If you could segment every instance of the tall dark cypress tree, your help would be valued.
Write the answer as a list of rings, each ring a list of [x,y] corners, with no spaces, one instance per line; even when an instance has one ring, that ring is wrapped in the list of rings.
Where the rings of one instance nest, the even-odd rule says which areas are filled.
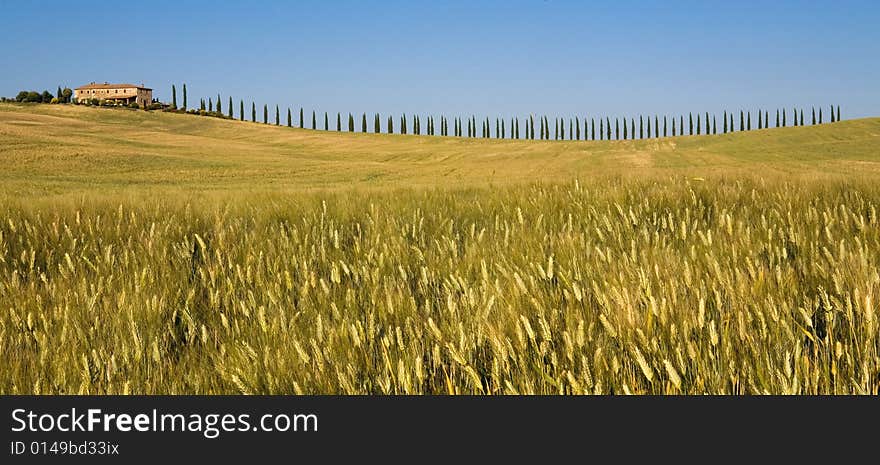
[[[696,122],[697,122],[696,129],[696,134],[699,135],[701,134],[701,120],[699,116],[700,115],[697,115]]]
[[[186,84],[183,84],[183,90],[182,88],[183,94],[183,104],[182,109],[185,111],[187,108],[187,89]]]
[[[806,125],[804,123],[804,116],[803,109],[801,109],[800,112],[800,125],[802,126]]]
[[[216,108],[217,112],[221,114],[222,116],[222,108],[220,95],[218,93],[217,99],[217,103]]]
[[[766,111],[764,113],[765,117],[764,122],[764,127],[765,129],[769,128],[769,111],[764,110]]]
[[[591,125],[590,129],[591,133],[591,140],[595,141],[596,139],[595,133],[596,135],[595,126],[595,119],[593,118],[591,118]]]
[[[324,129],[325,131],[329,131],[329,121],[328,114],[325,110],[324,117]]]
[[[518,116],[515,120],[515,137],[516,139],[520,139],[519,119]]]
[[[707,111],[705,114],[705,132],[707,135],[711,134],[710,131],[710,121],[709,114]]]
[[[836,122],[835,115],[834,107],[832,104],[831,108],[830,117],[830,122],[832,123]]]
[[[348,119],[348,131],[350,132],[354,132],[355,130],[355,125],[353,115],[349,112]]]
[[[740,131],[744,131],[745,129],[745,123],[744,125],[745,120],[744,115],[744,111],[741,110],[740,113]]]
[[[627,140],[628,138],[628,131],[627,124],[624,117],[623,128],[623,140]]]
[[[336,130],[337,132],[341,132],[342,128],[341,123],[341,113],[339,112],[337,112],[337,121]]]
[[[667,127],[668,129],[667,122],[667,116],[664,116],[663,132],[663,136],[664,138],[667,137]],[[673,120],[673,126],[674,124],[674,118]]]
[[[312,129],[315,130],[317,129],[317,126],[316,113],[314,109],[312,112]]]
[[[234,118],[233,109],[233,100],[231,96],[230,95],[228,102],[228,116],[230,119]]]
[[[816,114],[815,107],[812,107],[811,110],[812,110],[811,123],[812,125],[816,125],[817,120],[816,119]]]
[[[836,120],[839,121],[841,120],[840,106],[838,104],[837,109]]]
[[[387,133],[390,134],[394,134],[393,118],[392,116],[388,116],[387,125]]]
[[[723,132],[725,135],[728,131],[727,118],[727,114],[726,109],[723,113]]]
[[[750,112],[747,112],[747,125],[746,130],[750,131],[751,129],[751,117]]]
[[[243,100],[240,100],[240,106],[239,113],[240,121],[244,121],[245,116],[244,111],[244,105]]]
[[[213,112],[213,103],[212,98],[209,97],[208,104],[208,110],[209,112]]]
[[[611,140],[611,132],[610,117],[606,117],[606,126],[605,124],[606,130],[606,138],[607,140]]]
[[[365,113],[363,113],[362,116],[362,120],[361,131],[362,133],[366,133],[367,131],[367,122]]]
[[[287,111],[287,127],[292,127],[292,114],[290,109],[288,106]]]
[[[644,139],[644,126],[643,117],[644,116],[640,115],[639,126],[639,139]]]
[[[280,126],[280,110],[278,105],[276,103],[275,122],[276,126]]]
[[[374,133],[379,134],[377,133],[381,133],[380,119],[380,115],[377,113],[375,114],[374,123]]]
[[[600,130],[599,135],[600,133],[600,139],[598,140],[604,140],[605,128],[604,122],[600,117]]]
[[[654,132],[655,138],[659,138],[660,137],[659,132],[659,127],[660,129],[659,122],[659,116],[655,115],[654,126]]]
[[[762,120],[762,111],[760,110],[759,109],[757,113],[758,119],[758,130],[759,130],[763,129]]]
[[[786,117],[786,111],[783,107],[782,112],[782,127],[786,127],[787,126]]]
[[[268,124],[268,105],[264,103],[263,120],[264,124]]]
[[[635,117],[631,118],[631,122],[630,131],[631,139],[634,139],[635,137],[635,125],[634,118]],[[625,121],[624,119],[624,123],[625,125]]]
[[[505,122],[503,118],[502,117],[501,124],[501,137],[502,139],[506,138]]]
[[[251,120],[252,122],[256,122],[256,111],[255,102],[252,102],[252,112],[251,116],[252,116]]]
[[[304,111],[302,107],[301,107],[299,111],[299,124],[300,128],[304,128]]]
[[[615,125],[615,140],[620,140],[620,127],[619,118],[616,118]]]
[[[779,128],[781,126],[780,119],[780,111],[778,108],[776,111],[776,123],[775,127]]]
[[[683,115],[680,115],[679,124],[679,131],[681,136],[685,135],[684,131],[684,124]]]
[[[689,135],[693,135],[694,134],[694,130],[693,119],[692,113],[689,113]]]
[[[713,115],[712,120],[712,133],[713,135],[717,135],[717,124],[715,115]]]
[[[172,85],[172,109],[175,110],[177,109],[177,94],[175,85]]]
[[[529,118],[529,122],[530,132],[529,130],[530,135],[530,139],[533,140],[535,139],[534,115],[530,115]]]
[[[823,124],[823,111],[821,106],[819,109],[819,120],[818,120],[820,125]]]
[[[676,121],[674,117],[672,119],[672,136],[675,137],[676,135]]]

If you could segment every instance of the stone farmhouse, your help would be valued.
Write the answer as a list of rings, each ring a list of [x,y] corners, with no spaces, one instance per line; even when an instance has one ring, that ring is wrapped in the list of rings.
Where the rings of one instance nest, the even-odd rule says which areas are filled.
[[[119,103],[129,104],[134,102],[142,106],[152,102],[152,89],[148,88],[143,85],[125,84],[96,83],[92,83],[82,86],[76,88],[74,95],[77,101],[81,101],[94,99],[115,101]]]

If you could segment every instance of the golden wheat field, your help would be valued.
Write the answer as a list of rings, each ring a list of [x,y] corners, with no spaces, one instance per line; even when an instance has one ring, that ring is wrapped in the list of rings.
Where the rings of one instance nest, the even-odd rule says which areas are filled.
[[[181,186],[150,188],[113,197],[44,173],[19,173],[0,201],[0,387],[2,394],[713,394],[880,394],[880,272],[880,186],[870,174],[876,167],[876,135],[858,155],[873,164],[865,178],[848,180],[829,167],[842,168],[841,160],[780,161],[781,173],[747,172],[738,164],[734,175],[697,176],[699,164],[638,178],[608,171],[497,185],[430,186],[430,180],[385,189],[259,190],[199,195]],[[34,139],[16,146],[19,151],[45,151]],[[7,122],[4,138],[20,129]]]

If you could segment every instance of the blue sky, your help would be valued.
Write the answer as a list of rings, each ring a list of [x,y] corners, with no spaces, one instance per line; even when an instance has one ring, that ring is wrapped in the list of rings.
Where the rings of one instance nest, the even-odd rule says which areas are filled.
[[[0,95],[13,96],[21,89],[55,90],[59,84],[72,87],[92,81],[143,82],[155,89],[155,97],[169,101],[171,84],[188,84],[190,104],[215,94],[264,103],[332,112],[428,113],[452,115],[618,115],[659,114],[839,104],[845,117],[880,116],[880,1],[613,1],[380,1],[214,2],[201,1],[61,2],[0,0]]]

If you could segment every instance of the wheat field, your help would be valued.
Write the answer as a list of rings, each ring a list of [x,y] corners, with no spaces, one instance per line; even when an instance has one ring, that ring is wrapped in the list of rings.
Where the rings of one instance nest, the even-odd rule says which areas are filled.
[[[801,160],[778,164],[789,172],[695,176],[692,168],[641,177],[606,172],[500,185],[424,186],[422,179],[406,187],[290,191],[286,189],[201,189],[202,195],[178,186],[109,195],[80,186],[70,192],[39,174],[20,173],[0,202],[0,394],[880,394],[880,273],[880,185],[873,179],[844,179],[820,163],[796,172]],[[52,153],[32,140],[15,150]],[[5,136],[20,129],[5,125]]]

